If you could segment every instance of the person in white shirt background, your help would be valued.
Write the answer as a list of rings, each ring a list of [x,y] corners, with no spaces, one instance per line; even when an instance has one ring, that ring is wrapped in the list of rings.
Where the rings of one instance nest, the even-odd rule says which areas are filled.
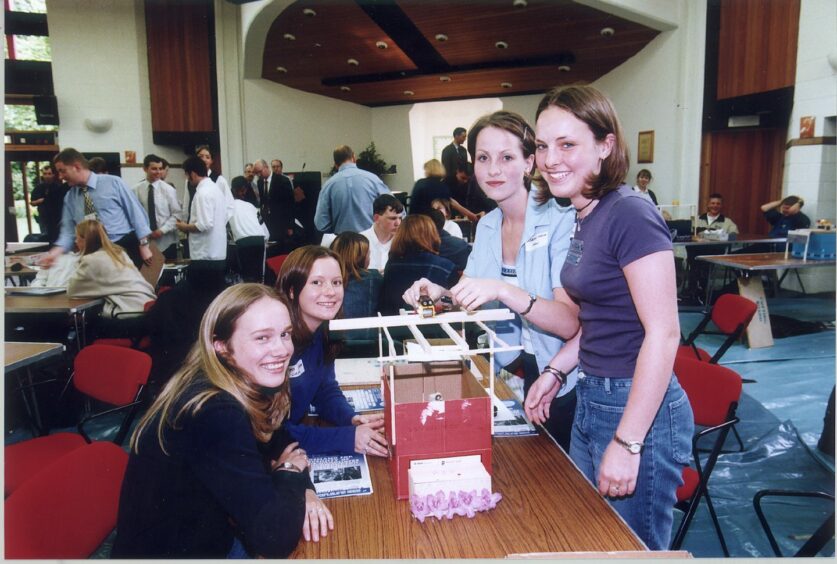
[[[143,169],[145,173],[145,179],[134,186],[133,190],[149,217],[149,225],[152,231],[147,238],[155,242],[157,246],[167,260],[174,260],[177,256],[177,238],[176,221],[181,215],[181,207],[175,189],[162,180],[163,159],[153,154],[148,154],[143,160]],[[152,215],[152,205],[154,211]]]
[[[381,194],[373,201],[373,225],[368,229],[359,233],[369,240],[369,252],[370,260],[369,269],[384,270],[389,257],[390,248],[395,235],[402,222],[404,207],[399,200],[390,194]]]

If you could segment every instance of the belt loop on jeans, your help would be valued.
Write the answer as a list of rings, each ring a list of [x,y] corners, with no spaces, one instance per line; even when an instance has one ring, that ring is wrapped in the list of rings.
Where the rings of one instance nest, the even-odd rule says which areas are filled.
[[[604,384],[605,392],[609,394],[611,391],[611,379],[610,377],[606,377],[605,379],[604,377]]]

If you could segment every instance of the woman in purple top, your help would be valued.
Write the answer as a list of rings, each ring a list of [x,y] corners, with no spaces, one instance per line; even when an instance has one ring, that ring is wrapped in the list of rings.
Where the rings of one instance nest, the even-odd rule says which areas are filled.
[[[677,487],[681,485],[681,470],[689,461],[693,419],[689,401],[672,372],[679,336],[672,241],[661,217],[652,204],[623,184],[630,160],[612,102],[591,86],[572,86],[553,89],[542,100],[537,110],[536,162],[552,195],[570,199],[577,211],[575,231],[561,275],[562,284],[577,308],[581,328],[572,345],[560,350],[558,357],[578,351],[577,406],[570,451],[573,460],[649,547],[656,550],[668,548]],[[554,394],[555,376],[546,371],[532,386],[524,404],[527,412],[536,423],[544,419],[544,412]]]

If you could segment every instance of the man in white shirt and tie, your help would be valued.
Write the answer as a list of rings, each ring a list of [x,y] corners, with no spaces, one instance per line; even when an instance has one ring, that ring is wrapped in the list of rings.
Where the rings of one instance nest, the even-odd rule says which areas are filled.
[[[177,199],[176,190],[170,185],[162,180],[163,159],[153,154],[148,154],[143,161],[143,169],[145,173],[145,180],[135,185],[133,189],[143,207],[148,215],[151,233],[147,238],[154,241],[167,260],[173,260],[177,258],[177,243],[178,235],[176,227],[176,222],[181,212],[181,206]]]

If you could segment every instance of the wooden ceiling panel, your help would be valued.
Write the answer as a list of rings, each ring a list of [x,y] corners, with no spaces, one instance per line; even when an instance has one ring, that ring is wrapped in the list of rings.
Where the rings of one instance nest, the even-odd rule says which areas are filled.
[[[559,83],[592,82],[637,53],[659,32],[569,0],[530,0],[526,8],[515,8],[511,0],[478,0],[454,2],[447,0],[303,0],[293,3],[276,18],[269,32],[263,58],[263,77],[293,88],[371,106],[439,100],[541,92]],[[600,32],[604,26],[616,30],[612,37],[603,37]],[[346,64],[349,56],[360,61],[358,67]],[[508,49],[497,49],[496,41],[507,41]],[[569,64],[571,72],[559,72],[558,65]],[[444,43],[435,38],[439,32],[449,36]],[[388,43],[386,50],[375,47],[378,40]],[[286,32],[295,35],[293,42],[283,38]],[[304,15],[307,8],[315,11],[317,15]],[[508,89],[500,86],[503,82],[513,84]],[[284,73],[276,70],[277,65],[288,70]],[[410,96],[404,94],[405,89],[415,93]],[[449,76],[450,82],[439,80]]]

